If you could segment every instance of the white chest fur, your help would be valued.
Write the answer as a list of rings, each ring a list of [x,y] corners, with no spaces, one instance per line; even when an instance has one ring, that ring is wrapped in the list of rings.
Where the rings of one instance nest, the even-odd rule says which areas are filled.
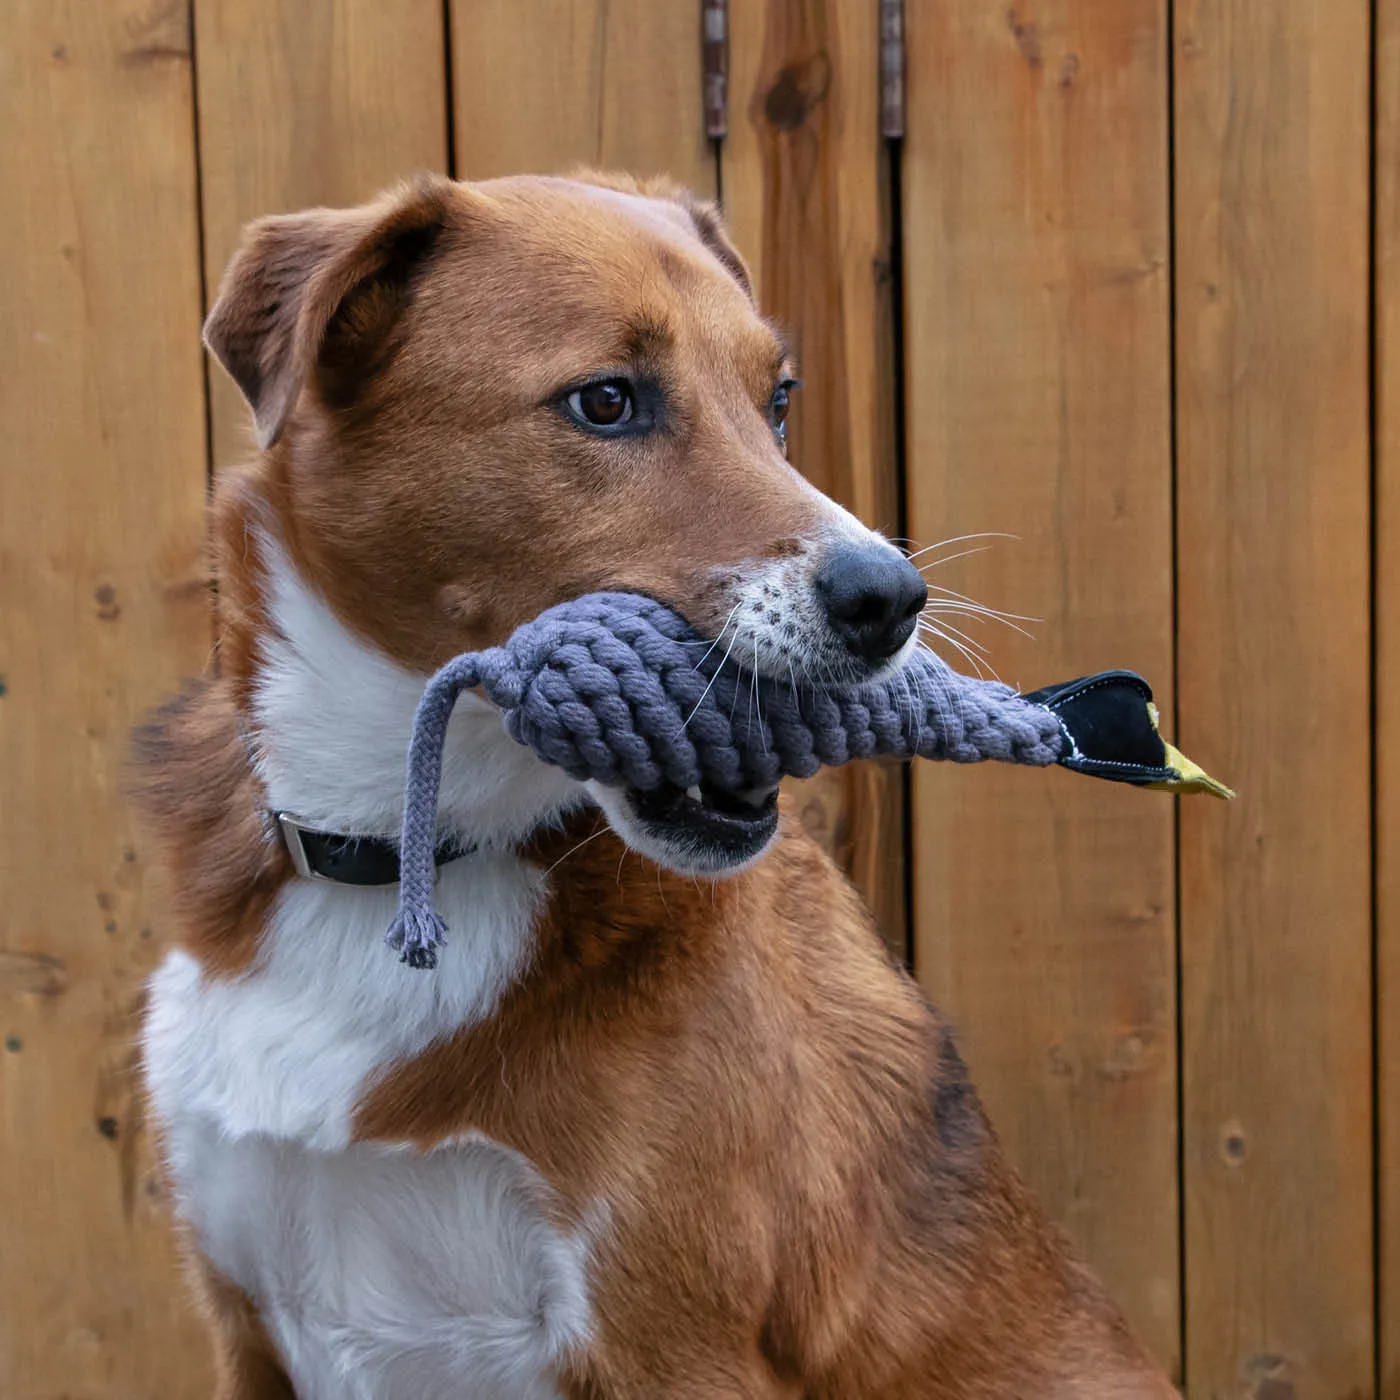
[[[294,881],[279,895],[259,956],[250,971],[235,979],[206,979],[197,961],[179,950],[170,954],[152,979],[144,1039],[148,1083],[158,1115],[197,1114],[209,1117],[230,1137],[264,1134],[331,1151],[349,1143],[356,1106],[374,1076],[443,1036],[486,1019],[530,953],[543,883],[539,872],[508,854],[476,853],[444,866],[436,898],[450,928],[450,941],[435,972],[416,971],[401,964],[382,941],[397,898],[393,889],[355,889],[313,881]]]
[[[587,1332],[586,1232],[561,1230],[548,1187],[527,1160],[486,1138],[453,1143],[424,1156],[403,1148],[349,1143],[354,1107],[379,1071],[448,1032],[485,1017],[528,953],[540,892],[540,874],[507,855],[479,854],[445,866],[437,896],[454,934],[435,974],[401,966],[381,941],[394,894],[299,882],[283,891],[258,964],[238,980],[207,980],[189,955],[173,951],[153,978],[145,1035],[147,1079],[180,1209],[209,1260],[256,1301],[303,1400],[552,1396],[551,1375],[565,1349],[582,1341]]]
[[[355,1107],[377,1075],[441,1037],[486,1019],[530,956],[545,886],[541,872],[509,853],[512,840],[582,798],[580,789],[508,740],[490,707],[465,696],[448,732],[441,809],[456,831],[482,849],[443,868],[436,896],[450,939],[435,973],[404,968],[382,942],[397,894],[296,880],[278,895],[255,965],[235,979],[208,979],[188,954],[172,952],[153,978],[143,1042],[147,1079],[180,1209],[212,1263],[254,1298],[304,1400],[553,1395],[552,1368],[587,1333],[586,1231],[560,1228],[548,1187],[529,1162],[497,1143],[473,1138],[428,1153],[350,1142]],[[355,638],[297,577],[273,542],[261,539],[277,636],[269,640],[256,692],[257,743],[270,805],[335,830],[391,836],[399,822],[404,753],[422,683]]]
[[[551,1377],[566,1351],[587,1339],[586,1231],[564,1232],[548,1223],[549,1189],[523,1157],[487,1140],[467,1140],[424,1156],[363,1144],[329,1154],[259,1135],[227,1140],[210,1120],[183,1121],[176,1133],[190,1188],[185,1208],[212,1263],[255,1298],[301,1400],[481,1400],[544,1400],[557,1394]]]

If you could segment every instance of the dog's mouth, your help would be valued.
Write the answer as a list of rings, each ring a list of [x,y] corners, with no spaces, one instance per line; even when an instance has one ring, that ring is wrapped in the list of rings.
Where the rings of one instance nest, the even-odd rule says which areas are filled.
[[[636,815],[654,835],[672,842],[678,841],[710,851],[726,865],[749,860],[770,840],[777,826],[777,786],[738,794],[722,792],[703,783],[685,790],[666,786],[644,793],[629,793]]]
[[[667,784],[644,792],[634,789],[597,791],[597,796],[615,830],[628,845],[666,867],[683,874],[724,874],[740,869],[759,857],[774,837],[779,823],[777,784],[738,793],[722,791],[703,782],[685,790]]]

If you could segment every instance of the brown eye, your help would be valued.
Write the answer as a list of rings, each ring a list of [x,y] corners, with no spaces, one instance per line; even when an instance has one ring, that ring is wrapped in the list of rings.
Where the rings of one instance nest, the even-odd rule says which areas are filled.
[[[795,381],[785,381],[776,388],[770,402],[770,419],[775,433],[780,443],[786,446],[786,425],[790,408],[790,391],[797,386]]]
[[[588,385],[569,394],[566,401],[569,412],[578,421],[589,426],[604,429],[617,429],[631,421],[635,413],[635,404],[631,386],[626,380],[608,380]]]

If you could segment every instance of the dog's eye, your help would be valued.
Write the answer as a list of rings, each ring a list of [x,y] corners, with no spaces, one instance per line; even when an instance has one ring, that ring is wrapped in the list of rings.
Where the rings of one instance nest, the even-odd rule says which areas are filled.
[[[605,430],[621,428],[635,417],[636,407],[632,386],[625,380],[606,380],[585,386],[569,394],[566,403],[569,413],[578,421],[588,426]]]
[[[787,436],[787,423],[790,407],[790,393],[798,385],[793,379],[781,382],[774,391],[770,404],[770,418],[775,434],[782,445],[786,446]]]

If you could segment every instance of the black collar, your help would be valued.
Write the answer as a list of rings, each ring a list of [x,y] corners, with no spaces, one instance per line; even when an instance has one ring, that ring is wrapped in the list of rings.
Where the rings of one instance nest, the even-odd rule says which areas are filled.
[[[400,876],[399,843],[383,838],[350,836],[319,831],[306,826],[290,813],[274,811],[273,816],[297,872],[301,877],[348,885],[366,887],[390,886],[398,883]],[[440,843],[435,852],[435,865],[440,866],[474,851],[476,846],[463,846],[453,838]]]

